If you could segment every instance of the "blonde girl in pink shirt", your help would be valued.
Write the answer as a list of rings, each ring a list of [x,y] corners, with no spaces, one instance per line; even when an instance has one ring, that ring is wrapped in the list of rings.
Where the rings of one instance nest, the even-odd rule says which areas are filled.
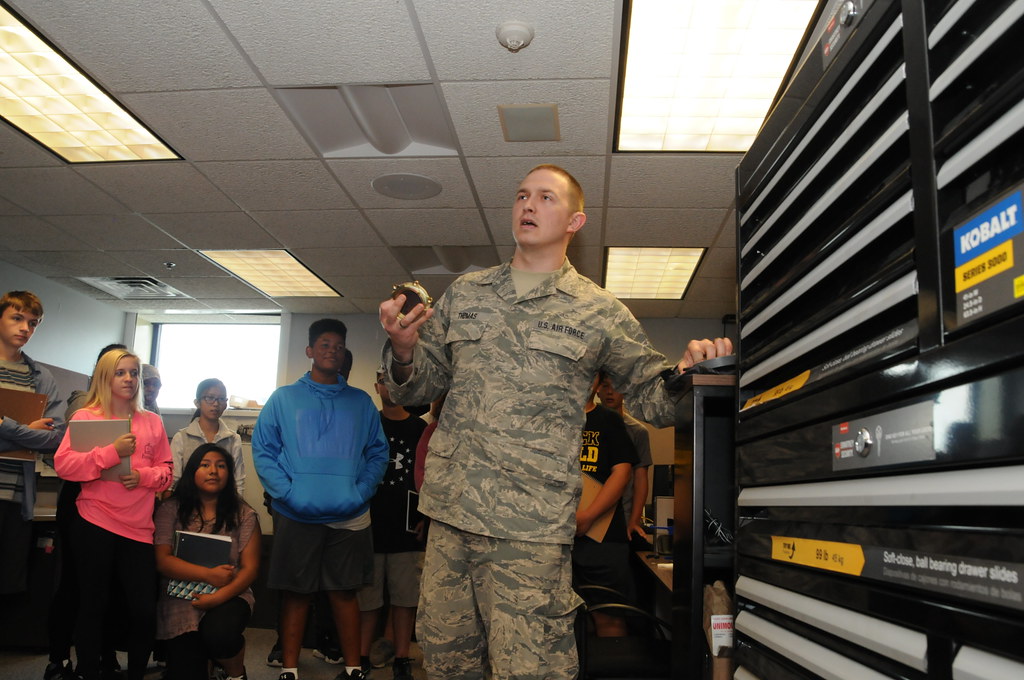
[[[82,483],[77,505],[80,516],[71,527],[71,540],[77,562],[80,596],[79,618],[75,636],[79,675],[86,680],[99,679],[101,634],[104,613],[116,597],[129,616],[127,680],[142,680],[154,640],[156,571],[153,544],[153,513],[156,494],[169,486],[172,475],[171,451],[160,416],[142,409],[138,357],[126,350],[112,350],[103,355],[97,364],[84,407],[75,413],[71,420],[131,419],[131,431],[108,445],[78,452],[71,448],[70,426],[54,458],[55,469],[62,478]],[[124,457],[130,457],[131,472],[112,482],[100,479],[101,472],[118,464]]]

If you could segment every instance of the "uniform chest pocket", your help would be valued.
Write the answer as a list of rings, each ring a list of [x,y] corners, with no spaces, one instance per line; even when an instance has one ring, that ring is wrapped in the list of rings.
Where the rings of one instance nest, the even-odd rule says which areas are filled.
[[[444,339],[447,344],[451,344],[463,341],[467,341],[471,342],[478,341],[483,337],[487,324],[479,321],[465,322],[464,321],[451,324]]]
[[[581,340],[571,336],[557,335],[549,333],[532,333],[527,342],[528,349],[539,350],[560,356],[575,362],[579,361],[587,352],[587,344]]]

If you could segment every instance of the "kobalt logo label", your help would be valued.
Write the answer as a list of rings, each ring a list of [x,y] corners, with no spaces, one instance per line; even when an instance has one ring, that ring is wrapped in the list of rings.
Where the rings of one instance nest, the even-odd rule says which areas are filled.
[[[981,253],[1002,243],[1022,232],[1021,218],[1022,214],[1021,192],[1018,191],[983,212],[954,232],[955,250],[955,263],[958,267]]]

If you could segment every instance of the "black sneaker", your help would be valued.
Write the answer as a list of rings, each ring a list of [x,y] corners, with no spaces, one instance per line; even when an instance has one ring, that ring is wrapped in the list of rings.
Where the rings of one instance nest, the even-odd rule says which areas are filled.
[[[411,669],[412,659],[408,657],[396,657],[393,662],[393,680],[413,680],[413,675]]]
[[[44,680],[73,680],[75,676],[70,659],[59,662],[51,662],[44,668]]]
[[[349,673],[344,670],[338,674],[334,680],[368,680],[368,674],[361,669],[356,669]]]
[[[272,667],[283,667],[283,654],[279,642],[277,642],[268,654],[266,661],[266,665]]]
[[[280,673],[278,680],[297,680],[296,675],[290,672]]]
[[[373,667],[370,660],[370,656],[360,656],[360,666],[363,673],[367,676],[369,675]]]

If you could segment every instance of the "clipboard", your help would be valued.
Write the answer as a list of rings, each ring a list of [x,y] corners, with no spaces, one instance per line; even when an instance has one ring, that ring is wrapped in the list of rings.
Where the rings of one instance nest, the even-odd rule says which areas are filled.
[[[26,426],[42,418],[46,408],[47,400],[47,395],[38,393],[6,388],[0,388],[0,414]],[[34,461],[36,457],[35,452],[27,449],[14,449],[0,452],[0,458],[24,461]]]
[[[130,432],[131,419],[117,419],[113,420],[73,420],[68,423],[71,439],[71,449],[75,451],[86,452],[98,447],[103,447],[111,444],[119,437]],[[131,473],[130,456],[121,458],[118,464],[102,471],[99,478],[106,481],[120,482],[120,476]]]
[[[582,495],[578,508],[587,508],[594,500],[605,485],[586,473],[582,473]],[[615,511],[615,503],[607,511],[595,520],[585,535],[598,542],[603,542]]]

